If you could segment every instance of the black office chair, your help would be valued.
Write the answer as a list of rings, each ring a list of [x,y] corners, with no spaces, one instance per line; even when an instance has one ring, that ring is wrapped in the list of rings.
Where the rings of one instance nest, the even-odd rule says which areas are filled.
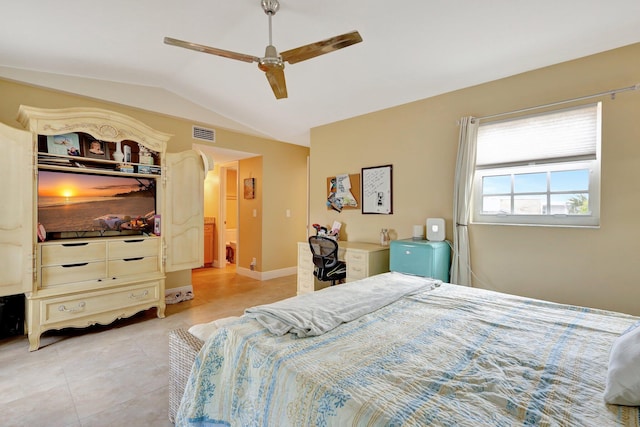
[[[320,281],[332,281],[331,286],[346,278],[346,264],[338,259],[338,244],[336,240],[321,236],[311,236],[308,240],[313,257],[314,269],[314,274]]]

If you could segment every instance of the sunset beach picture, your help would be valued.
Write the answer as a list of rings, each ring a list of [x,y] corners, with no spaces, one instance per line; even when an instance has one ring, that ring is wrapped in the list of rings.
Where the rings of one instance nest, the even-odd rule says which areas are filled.
[[[152,230],[153,220],[155,212],[155,180],[146,178],[138,178],[127,176],[116,176],[40,170],[38,174],[38,220],[48,233],[55,232],[79,232],[107,230],[136,230],[145,231]]]

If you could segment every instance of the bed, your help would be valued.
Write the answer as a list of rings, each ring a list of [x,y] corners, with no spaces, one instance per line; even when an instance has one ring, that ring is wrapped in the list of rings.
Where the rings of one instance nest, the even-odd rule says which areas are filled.
[[[195,359],[176,417],[176,426],[482,426],[540,425],[561,426],[640,426],[638,407],[607,404],[603,398],[612,345],[626,331],[639,324],[637,317],[608,311],[563,305],[393,273],[387,273],[251,310],[212,333]],[[386,302],[379,294],[396,292]]]

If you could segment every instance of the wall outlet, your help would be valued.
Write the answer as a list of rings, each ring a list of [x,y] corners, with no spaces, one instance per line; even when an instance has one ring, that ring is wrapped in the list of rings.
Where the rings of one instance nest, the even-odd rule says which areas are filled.
[[[255,270],[256,264],[257,266],[257,261],[255,257],[253,257],[250,266],[250,270]]]

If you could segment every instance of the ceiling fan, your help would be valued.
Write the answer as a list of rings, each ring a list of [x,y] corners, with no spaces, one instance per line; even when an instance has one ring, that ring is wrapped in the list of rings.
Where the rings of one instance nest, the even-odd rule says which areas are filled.
[[[363,41],[357,30],[317,42],[309,44],[283,52],[279,55],[272,43],[272,18],[280,8],[279,0],[261,0],[262,7],[269,20],[269,44],[266,48],[264,58],[211,47],[168,37],[164,37],[164,43],[193,50],[251,63],[256,61],[260,70],[264,71],[274,94],[277,99],[287,98],[287,91],[284,73],[284,61],[293,64],[344,48]]]

